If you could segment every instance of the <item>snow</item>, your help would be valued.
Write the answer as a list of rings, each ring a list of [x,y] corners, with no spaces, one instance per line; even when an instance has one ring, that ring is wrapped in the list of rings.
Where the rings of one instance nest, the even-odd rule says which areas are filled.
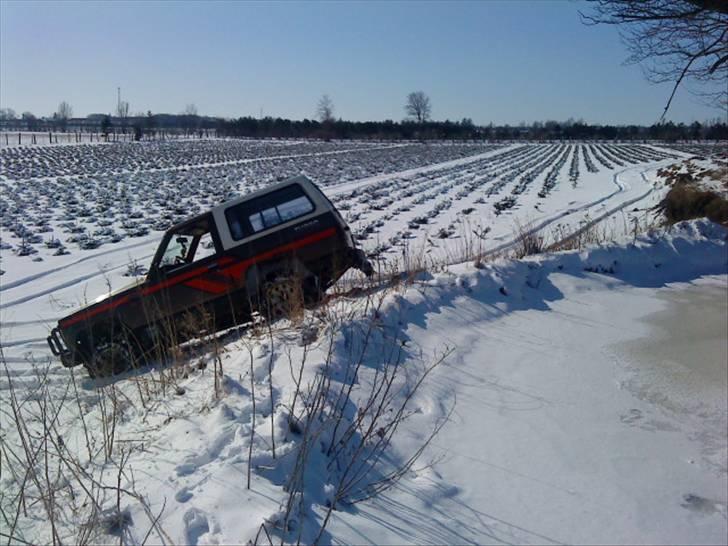
[[[394,492],[355,513],[341,513],[330,529],[341,543],[531,543],[722,544],[726,535],[726,435],[726,382],[710,384],[708,399],[702,386],[689,394],[690,405],[682,405],[684,386],[657,382],[668,370],[646,369],[620,355],[623,344],[655,335],[641,320],[665,307],[658,295],[681,293],[701,269],[707,276],[698,282],[722,297],[715,300],[717,321],[725,328],[727,279],[724,242],[707,258],[704,247],[676,239],[636,246],[554,256],[495,266],[479,273],[452,268],[450,284],[437,279],[438,288],[407,298],[409,315],[423,318],[405,321],[408,340],[426,350],[446,343],[459,348],[452,359],[432,379],[431,403],[455,400],[455,413],[435,441],[428,456],[437,461],[433,469],[414,474]],[[584,268],[613,263],[607,256],[618,261],[616,276],[584,272]],[[727,359],[724,328],[722,349],[710,366],[724,370]],[[694,364],[687,357],[672,364],[689,377]],[[633,385],[649,383],[648,397]],[[689,358],[711,358],[697,348]],[[505,286],[508,296],[498,297],[497,286]]]
[[[15,419],[7,408],[19,399],[30,427],[37,426],[38,401],[51,400],[59,409],[52,440],[79,464],[73,472],[54,459],[49,470],[60,512],[54,525],[62,542],[78,542],[81,527],[99,542],[151,543],[220,544],[273,541],[340,543],[724,543],[727,531],[728,450],[725,334],[728,255],[727,230],[703,220],[682,223],[667,231],[631,232],[666,191],[656,171],[691,152],[669,150],[669,156],[652,146],[580,145],[573,177],[574,146],[515,144],[508,146],[352,146],[339,151],[304,142],[301,160],[361,234],[374,227],[361,242],[385,270],[421,260],[427,267],[408,282],[367,286],[354,274],[343,280],[364,289],[362,295],[342,294],[301,320],[232,330],[216,339],[183,347],[173,367],[164,362],[114,379],[92,380],[76,373],[77,405],[70,371],[50,359],[45,337],[55,321],[73,306],[134,280],[123,275],[132,260],[147,264],[161,235],[157,232],[84,251],[65,243],[72,253],[58,257],[36,244],[41,263],[14,253],[20,239],[4,224],[0,282],[1,343],[7,370],[1,384],[3,445],[22,456]],[[176,143],[197,153],[198,167],[178,171],[163,162],[183,161],[182,152],[160,161],[118,145],[131,163],[144,156],[158,166],[136,173],[104,174],[105,165],[92,174],[5,180],[4,205],[18,223],[44,215],[59,237],[71,196],[103,200],[105,188],[128,185],[130,210],[164,209],[164,194],[176,187],[182,201],[206,206],[200,198],[254,189],[296,167],[285,158],[248,162],[249,148],[221,145],[239,158],[221,162],[209,161],[215,150]],[[516,222],[546,234],[582,229],[595,221],[614,243],[517,259],[495,257],[513,246]],[[27,513],[21,510],[15,537],[30,542],[53,542],[44,502],[28,502]],[[9,470],[0,479],[0,506],[14,515],[19,487]],[[378,417],[367,404],[383,375],[393,380]],[[429,444],[397,483],[379,480],[402,467],[425,444]],[[517,205],[495,215],[494,202],[513,195]],[[99,516],[89,523],[90,501],[82,483],[95,495]],[[113,228],[119,230],[125,207],[113,205]],[[545,183],[558,158],[563,159],[553,188]],[[116,417],[113,450],[108,440],[111,409]],[[329,378],[331,388],[317,399],[321,377]],[[396,420],[396,435],[382,444],[380,439]],[[150,188],[160,189],[152,204],[142,198]],[[362,477],[349,487],[341,487],[348,474]],[[588,171],[584,151],[588,154],[598,172]],[[473,266],[475,255],[487,255],[482,266]],[[23,487],[32,500],[39,485]],[[482,241],[469,234],[490,228]],[[393,486],[365,501],[382,484]],[[44,184],[63,193],[56,201]],[[452,231],[447,238],[434,237],[440,229]],[[318,532],[332,505],[326,530]]]

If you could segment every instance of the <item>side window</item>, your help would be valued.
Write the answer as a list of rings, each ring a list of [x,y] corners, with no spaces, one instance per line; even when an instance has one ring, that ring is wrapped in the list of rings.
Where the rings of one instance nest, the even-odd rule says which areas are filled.
[[[169,240],[160,260],[159,266],[166,271],[170,271],[182,266],[194,263],[204,258],[215,255],[216,251],[211,233],[207,224],[203,223],[198,225],[188,226],[173,234]]]
[[[262,217],[260,213],[255,213],[248,217],[253,231],[254,232],[261,231],[264,227],[263,221]]]
[[[207,232],[201,236],[194,257],[194,261],[210,256],[214,255],[216,252],[213,241],[211,233]]]
[[[279,214],[282,222],[285,222],[289,220],[308,213],[314,209],[307,197],[303,196],[280,204],[277,208]]]
[[[262,223],[265,228],[272,227],[283,222],[280,215],[275,207],[274,207],[263,210],[258,214],[262,219]]]
[[[253,200],[245,202],[227,209],[225,213],[233,240],[238,240],[310,213],[315,207],[299,185],[295,184]]]

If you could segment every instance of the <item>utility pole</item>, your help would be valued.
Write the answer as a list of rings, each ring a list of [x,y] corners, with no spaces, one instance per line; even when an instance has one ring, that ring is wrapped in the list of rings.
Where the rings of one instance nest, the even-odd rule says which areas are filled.
[[[121,104],[120,95],[120,87],[117,87],[117,114],[120,110],[120,102]]]

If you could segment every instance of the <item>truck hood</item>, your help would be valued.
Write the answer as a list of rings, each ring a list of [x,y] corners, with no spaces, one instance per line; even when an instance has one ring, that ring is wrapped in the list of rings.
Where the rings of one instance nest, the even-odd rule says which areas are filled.
[[[117,289],[100,295],[86,304],[75,309],[69,316],[72,315],[101,303],[123,293],[134,290],[145,282],[145,278],[143,277],[135,281]]]

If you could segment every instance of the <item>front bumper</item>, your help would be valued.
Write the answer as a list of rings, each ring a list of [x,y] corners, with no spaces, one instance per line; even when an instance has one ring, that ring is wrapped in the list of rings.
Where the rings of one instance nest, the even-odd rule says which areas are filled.
[[[51,331],[51,333],[47,338],[47,342],[54,356],[58,356],[65,367],[72,367],[78,364],[74,361],[72,353],[68,348],[63,339],[64,338],[57,327]]]

